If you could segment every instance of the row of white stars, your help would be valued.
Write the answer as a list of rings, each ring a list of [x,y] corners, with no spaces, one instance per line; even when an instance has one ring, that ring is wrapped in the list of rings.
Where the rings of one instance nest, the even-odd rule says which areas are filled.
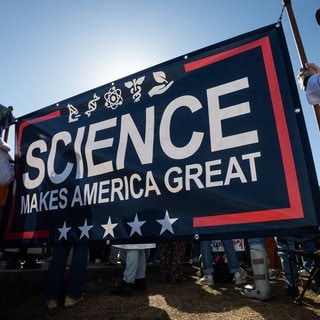
[[[162,226],[161,228],[160,235],[168,230],[170,233],[174,234],[173,227],[172,229],[172,224],[176,222],[179,218],[170,218],[168,211],[167,210],[163,219],[155,220]],[[130,238],[134,233],[138,233],[142,237],[141,229],[142,225],[146,223],[146,221],[140,221],[138,218],[138,214],[136,214],[134,220],[126,223],[131,227]],[[103,224],[101,225],[105,230],[103,237],[104,239],[108,235],[114,236],[114,230],[118,223],[112,223],[110,215],[109,215],[107,224]],[[78,227],[81,231],[80,239],[86,236],[89,240],[89,232],[93,225],[88,225],[86,218],[84,224],[85,225]],[[59,240],[63,238],[67,239],[67,234],[71,227],[67,227],[65,221],[62,228],[58,228],[60,233]]]

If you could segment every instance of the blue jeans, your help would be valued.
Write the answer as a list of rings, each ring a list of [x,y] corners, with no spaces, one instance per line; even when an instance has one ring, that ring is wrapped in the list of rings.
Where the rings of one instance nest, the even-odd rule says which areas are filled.
[[[60,243],[55,246],[52,253],[52,259],[49,266],[47,274],[47,280],[45,294],[46,299],[57,299],[64,295],[74,297],[78,297],[82,296],[87,274],[88,252],[88,243],[71,243],[63,242],[65,243]],[[66,283],[65,282],[65,275],[68,256],[72,247],[73,247],[73,253]]]
[[[141,279],[145,278],[146,272],[146,254],[145,249],[127,249],[126,252],[126,265],[123,276],[123,280],[128,283],[134,283],[136,279]]]
[[[205,240],[200,243],[201,247],[202,263],[203,273],[208,274],[213,273],[214,269],[213,268],[213,260],[211,244],[211,240]],[[228,264],[229,269],[230,273],[235,273],[240,271],[240,267],[238,257],[233,245],[233,241],[231,239],[229,240],[222,240],[226,256],[227,256]]]
[[[301,249],[309,251],[315,251],[316,249],[316,245],[314,240],[310,240],[310,237],[308,236],[300,236],[301,241],[299,245],[300,245]],[[314,260],[312,258],[302,257],[303,265],[305,268],[310,269],[311,269],[314,264]]]
[[[296,258],[294,254],[290,256],[288,251],[295,250],[295,244],[289,236],[284,237],[275,237],[276,244],[279,251],[278,254],[280,258],[282,265],[286,282],[289,286],[295,287],[299,285],[299,275],[297,267]],[[303,249],[308,250],[314,250],[316,249],[314,241],[303,241],[309,239],[306,237],[301,237]],[[310,268],[314,262],[313,260],[309,258],[306,259],[302,258],[305,268]]]

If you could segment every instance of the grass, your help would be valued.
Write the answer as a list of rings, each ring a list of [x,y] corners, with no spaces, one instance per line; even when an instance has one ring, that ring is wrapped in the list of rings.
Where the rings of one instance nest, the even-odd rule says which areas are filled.
[[[301,306],[294,304],[293,299],[287,296],[285,282],[281,277],[271,282],[273,298],[269,301],[261,301],[245,298],[242,294],[243,286],[236,286],[232,283],[219,286],[204,286],[200,284],[196,275],[197,267],[186,264],[184,268],[185,280],[179,283],[164,283],[160,282],[159,270],[157,266],[148,266],[147,282],[149,287],[147,292],[135,292],[132,296],[126,297],[110,296],[109,291],[117,280],[121,277],[123,269],[119,267],[109,269],[105,272],[96,274],[93,278],[89,279],[87,293],[85,299],[74,307],[66,308],[62,305],[52,310],[48,310],[43,306],[42,294],[26,297],[20,301],[19,305],[8,305],[2,308],[0,315],[1,320],[11,319],[22,320],[120,320],[126,319],[131,320],[195,320],[199,319],[204,320],[216,319],[231,320],[284,320],[311,320],[320,319],[320,298],[310,290],[308,290]],[[249,278],[249,282],[254,280]]]

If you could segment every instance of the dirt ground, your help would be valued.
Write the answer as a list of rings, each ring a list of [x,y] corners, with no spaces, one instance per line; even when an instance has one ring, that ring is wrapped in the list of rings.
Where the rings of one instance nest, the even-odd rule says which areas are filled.
[[[303,319],[307,320],[320,319],[320,296],[315,295],[312,290],[308,290],[301,305],[294,304],[293,299],[287,296],[285,283],[282,277],[271,282],[273,296],[272,300],[263,302],[242,297],[243,286],[236,287],[232,282],[225,285],[204,286],[199,283],[199,279],[196,275],[198,267],[187,264],[183,267],[185,279],[179,283],[161,283],[159,275],[159,269],[155,266],[148,266],[148,272],[147,276],[148,292],[135,292],[131,297],[117,297],[109,295],[109,291],[122,274],[122,267],[111,268],[104,272],[97,273],[89,279],[85,299],[75,306],[67,308],[61,305],[51,311],[44,307],[43,298],[41,293],[24,296],[16,301],[7,302],[5,306],[1,306],[0,315],[1,320],[11,319],[20,320],[115,320],[125,319],[136,320],[163,320],[167,319],[188,320],[206,319],[251,320],[280,320]],[[248,277],[249,282],[253,279]]]

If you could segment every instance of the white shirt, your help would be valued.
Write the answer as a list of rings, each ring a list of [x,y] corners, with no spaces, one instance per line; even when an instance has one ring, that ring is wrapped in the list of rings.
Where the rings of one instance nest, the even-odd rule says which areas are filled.
[[[8,185],[12,182],[14,178],[15,172],[14,164],[10,162],[11,158],[9,154],[1,149],[0,150],[0,186],[4,186]]]
[[[310,77],[307,83],[306,93],[306,97],[308,101],[311,105],[315,105],[320,104],[320,73],[316,73]]]

